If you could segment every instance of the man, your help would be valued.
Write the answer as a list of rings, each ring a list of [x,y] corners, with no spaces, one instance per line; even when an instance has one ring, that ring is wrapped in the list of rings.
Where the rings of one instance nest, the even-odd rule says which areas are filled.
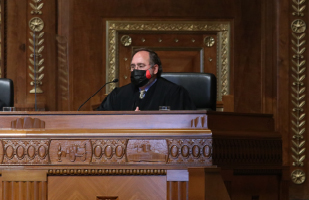
[[[195,110],[196,108],[189,96],[188,92],[183,87],[168,81],[160,76],[162,72],[162,67],[161,62],[157,54],[153,51],[149,49],[138,49],[133,54],[131,64],[131,83],[120,88],[115,88],[103,101],[97,110],[133,110],[137,111],[142,110],[159,110],[159,106],[169,106],[171,110]]]

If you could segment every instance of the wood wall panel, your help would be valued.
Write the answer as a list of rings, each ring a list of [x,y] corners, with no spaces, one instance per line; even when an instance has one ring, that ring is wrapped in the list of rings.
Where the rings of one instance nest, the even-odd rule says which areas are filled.
[[[41,45],[37,44],[37,48],[44,46],[44,50],[40,53],[43,55],[38,57],[37,61],[44,59],[44,61],[41,67],[44,66],[42,73],[44,77],[42,80],[43,84],[39,86],[44,92],[41,94],[37,94],[37,102],[48,110],[55,110],[56,101],[55,100],[55,74],[56,70],[55,43],[56,28],[55,30],[56,18],[55,14],[56,10],[55,1],[50,1],[42,2],[45,4],[40,10],[43,14],[33,14],[30,12],[34,9],[29,4],[34,2],[32,0],[24,1],[13,0],[13,1],[5,1],[6,10],[9,10],[6,21],[7,31],[4,33],[7,40],[6,48],[4,52],[3,58],[6,65],[6,78],[10,78],[14,81],[15,97],[15,101],[16,107],[24,108],[28,111],[28,108],[34,108],[35,99],[35,95],[28,92],[35,87],[30,85],[32,78],[29,76],[31,63],[29,62],[30,54],[33,53],[28,46],[32,46],[30,40],[33,40],[33,36],[29,27],[29,21],[35,17],[38,17],[42,19],[44,23],[44,27],[42,31],[45,34],[37,41],[44,40]]]
[[[118,196],[119,200],[149,199],[154,199],[158,200],[162,199],[166,199],[166,187],[167,189],[166,180],[166,176],[121,176],[88,176],[87,179],[85,177],[69,176],[48,176],[48,199],[57,200],[73,200],[78,199],[83,200],[96,199],[96,196]]]

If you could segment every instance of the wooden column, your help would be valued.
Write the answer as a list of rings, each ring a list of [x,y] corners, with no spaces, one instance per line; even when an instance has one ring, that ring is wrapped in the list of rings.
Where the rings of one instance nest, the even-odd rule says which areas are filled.
[[[47,200],[47,171],[43,170],[2,170],[2,199],[9,200],[13,200],[17,199],[22,200]]]
[[[167,170],[167,200],[188,200],[188,187],[189,175],[187,170]]]

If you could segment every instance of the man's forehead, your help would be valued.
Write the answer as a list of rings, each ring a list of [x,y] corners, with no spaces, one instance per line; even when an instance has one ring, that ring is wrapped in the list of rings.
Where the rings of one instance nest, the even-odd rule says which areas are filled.
[[[133,56],[132,61],[134,60],[137,61],[143,60],[144,61],[149,61],[149,52],[145,51],[141,51],[139,52],[138,52]]]

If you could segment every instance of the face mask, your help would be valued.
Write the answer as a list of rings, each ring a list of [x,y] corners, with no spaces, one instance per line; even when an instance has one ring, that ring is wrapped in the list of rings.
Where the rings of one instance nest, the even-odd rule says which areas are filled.
[[[152,76],[149,70],[149,69],[147,70],[133,70],[131,73],[131,81],[134,85],[138,87],[142,87],[146,85],[147,84],[149,80]]]

